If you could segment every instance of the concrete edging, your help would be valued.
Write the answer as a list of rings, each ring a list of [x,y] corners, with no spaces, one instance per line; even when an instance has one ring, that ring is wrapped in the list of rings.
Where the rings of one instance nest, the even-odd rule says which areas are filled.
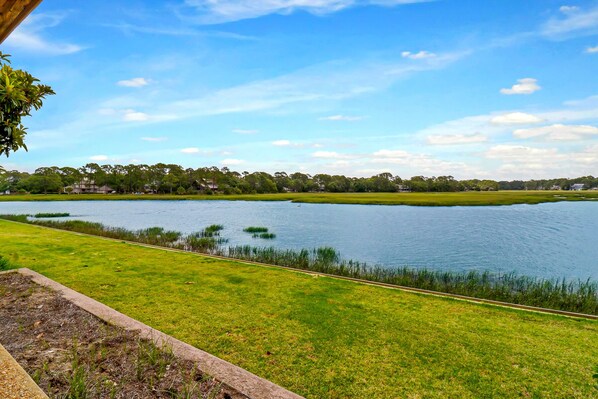
[[[0,343],[0,392],[2,399],[48,399],[48,397],[4,347]]]
[[[248,371],[192,346],[127,316],[97,301],[60,284],[36,272],[26,268],[22,268],[6,272],[16,272],[29,277],[36,283],[59,293],[67,300],[82,309],[108,323],[125,329],[125,330],[138,332],[141,337],[152,341],[159,347],[166,347],[172,350],[177,357],[195,362],[199,365],[200,369],[219,381],[251,399],[303,399],[303,397],[285,389]]]

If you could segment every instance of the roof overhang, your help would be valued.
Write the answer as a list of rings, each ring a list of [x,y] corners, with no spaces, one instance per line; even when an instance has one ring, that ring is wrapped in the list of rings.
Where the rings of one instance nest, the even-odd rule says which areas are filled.
[[[42,0],[0,0],[0,43],[2,43],[17,26],[40,4]]]

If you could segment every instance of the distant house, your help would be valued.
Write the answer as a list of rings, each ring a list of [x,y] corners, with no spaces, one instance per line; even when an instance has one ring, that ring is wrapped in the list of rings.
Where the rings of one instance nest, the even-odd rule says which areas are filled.
[[[573,184],[570,189],[573,191],[579,191],[583,190],[584,186],[584,184]]]
[[[69,192],[73,194],[108,194],[113,193],[116,191],[110,187],[106,185],[99,187],[96,184],[94,180],[84,179],[79,182],[65,188],[65,192]]]
[[[397,187],[399,193],[400,192],[411,192],[411,190],[409,186],[399,184]]]
[[[200,189],[201,190],[205,190],[218,191],[219,187],[212,179],[206,179],[199,183],[198,185]]]
[[[158,185],[154,183],[155,184],[145,184],[143,189],[144,193],[149,194],[157,194],[157,191],[155,187]]]
[[[552,190],[561,190],[561,187],[558,185],[554,185],[549,189]]]
[[[106,185],[99,187],[96,192],[96,193],[101,194],[110,194],[115,193],[115,190],[114,190],[110,187]]]

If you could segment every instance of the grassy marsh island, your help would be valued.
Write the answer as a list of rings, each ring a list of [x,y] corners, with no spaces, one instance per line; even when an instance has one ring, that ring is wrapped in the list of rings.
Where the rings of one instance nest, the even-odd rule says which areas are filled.
[[[265,227],[258,227],[253,226],[245,228],[242,230],[247,233],[252,233],[252,238],[271,239],[272,239],[276,238],[276,234],[269,232],[269,229]]]
[[[166,333],[233,363],[309,398],[387,398],[391,397],[464,398],[562,397],[585,398],[596,396],[592,376],[598,353],[598,322],[543,314],[412,293],[229,260],[215,259],[192,253],[177,253],[35,226],[0,220],[1,253],[15,266],[28,267]]]
[[[269,229],[265,227],[261,227],[251,226],[243,229],[244,232],[257,234],[258,233],[267,233]]]
[[[69,217],[70,215],[70,213],[38,213],[32,216],[35,218],[54,218]]]
[[[474,206],[497,205],[530,204],[565,201],[598,201],[598,191],[530,191],[514,190],[512,191],[497,191],[485,192],[471,191],[467,192],[413,193],[292,193],[270,194],[220,195],[179,195],[149,194],[140,195],[126,194],[86,194],[74,195],[58,194],[8,195],[0,196],[0,201],[64,201],[99,200],[218,200],[269,201],[290,201],[300,203],[319,203],[342,204],[436,206]]]

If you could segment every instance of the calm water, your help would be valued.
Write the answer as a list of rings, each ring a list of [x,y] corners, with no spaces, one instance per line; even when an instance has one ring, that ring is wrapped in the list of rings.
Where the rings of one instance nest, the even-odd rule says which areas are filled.
[[[598,202],[565,202],[548,204],[487,207],[428,207],[319,204],[295,204],[288,202],[179,201],[78,201],[74,202],[30,202],[0,203],[0,213],[70,212],[73,218],[133,229],[157,226],[189,233],[215,223],[225,225],[223,236],[230,239],[229,244],[273,245],[283,248],[306,248],[330,246],[340,251],[343,257],[392,267],[405,265],[454,270],[467,270],[516,271],[522,274],[547,277],[573,277],[598,279]],[[278,236],[274,241],[255,239],[241,230],[248,226],[266,226]]]

